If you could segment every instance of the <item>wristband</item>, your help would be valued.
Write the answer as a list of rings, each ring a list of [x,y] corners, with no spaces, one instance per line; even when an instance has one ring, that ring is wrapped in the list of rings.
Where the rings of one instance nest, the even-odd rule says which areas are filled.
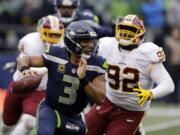
[[[20,72],[23,72],[25,70],[29,70],[31,68],[28,66],[23,66],[22,68],[21,66]]]
[[[80,85],[83,87],[85,87],[89,82],[85,76],[84,78],[80,79]]]

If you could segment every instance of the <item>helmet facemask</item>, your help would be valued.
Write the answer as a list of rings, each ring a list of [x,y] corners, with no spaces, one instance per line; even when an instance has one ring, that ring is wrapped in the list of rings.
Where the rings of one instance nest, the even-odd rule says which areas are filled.
[[[116,36],[115,36],[117,40],[121,46],[127,46],[138,45],[143,42],[144,38],[144,35],[145,31],[144,26],[142,22],[137,16],[133,15],[130,15],[123,17],[120,21],[116,23]]]
[[[38,30],[40,33],[41,40],[46,44],[49,45],[53,44],[57,44],[63,39],[64,33],[64,29],[63,25],[59,22],[58,18],[54,16],[48,16],[44,18],[43,17],[39,25]]]
[[[62,10],[64,9],[57,9],[58,11],[58,17],[63,23],[67,24],[73,21],[75,18],[77,11],[77,9],[73,9],[72,14],[73,15],[67,14],[69,13],[62,14],[61,11]],[[67,7],[70,8],[72,7]]]
[[[74,20],[77,14],[79,5],[79,3],[80,5],[79,0],[55,0],[54,6],[55,4],[55,9],[57,12],[59,20],[65,24],[68,24]]]
[[[98,50],[97,46],[98,48],[97,43],[97,39],[80,39],[82,40],[78,43],[82,45],[81,46],[82,52],[81,57],[83,57],[87,59],[88,59],[92,56],[97,54],[97,48]],[[89,46],[85,44],[89,44],[89,41],[91,45],[92,43],[92,46]],[[82,42],[84,43],[81,43]]]

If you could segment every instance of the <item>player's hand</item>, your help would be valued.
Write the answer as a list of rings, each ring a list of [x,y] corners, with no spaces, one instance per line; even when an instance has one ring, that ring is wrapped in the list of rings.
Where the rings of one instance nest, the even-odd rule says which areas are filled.
[[[88,61],[84,58],[81,58],[79,64],[79,66],[77,70],[77,74],[79,78],[80,79],[84,78],[86,74],[87,62]]]
[[[33,70],[24,70],[22,73],[23,77],[31,76],[35,76],[39,74],[35,71]]]
[[[138,102],[138,103],[141,107],[144,106],[145,102],[146,104],[146,101],[153,99],[153,95],[151,90],[146,90],[141,87],[139,83],[138,85],[138,88],[135,88],[132,90],[139,93],[135,96],[140,97],[140,98]]]

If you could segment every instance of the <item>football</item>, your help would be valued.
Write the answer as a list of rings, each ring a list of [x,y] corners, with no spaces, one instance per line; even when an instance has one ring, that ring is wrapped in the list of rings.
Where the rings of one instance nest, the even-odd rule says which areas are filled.
[[[36,76],[31,76],[25,77],[19,80],[14,82],[12,88],[12,92],[16,94],[27,94],[35,91],[39,85],[42,79],[42,76],[40,75],[34,75]]]

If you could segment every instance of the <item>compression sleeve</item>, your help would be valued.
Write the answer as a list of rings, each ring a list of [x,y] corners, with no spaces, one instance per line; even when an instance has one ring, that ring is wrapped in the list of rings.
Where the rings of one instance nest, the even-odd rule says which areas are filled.
[[[152,92],[154,99],[162,97],[170,93],[174,92],[174,84],[169,74],[165,68],[162,63],[156,63],[158,64],[154,64],[152,70],[150,74],[151,78],[154,80],[157,85],[156,87],[152,89]]]

